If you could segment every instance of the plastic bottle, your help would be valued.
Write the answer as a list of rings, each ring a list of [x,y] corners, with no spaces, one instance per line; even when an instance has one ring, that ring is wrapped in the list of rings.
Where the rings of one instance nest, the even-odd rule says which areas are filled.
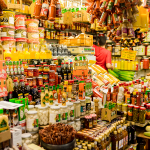
[[[130,102],[130,92],[127,92],[126,96],[125,94],[125,102],[126,104],[130,104],[131,100]]]
[[[55,20],[56,14],[56,7],[55,2],[56,1],[52,0],[50,5],[49,8],[49,16],[48,20],[53,21]]]
[[[11,59],[12,61],[12,55],[10,51],[9,52],[9,47],[5,47],[4,50],[5,50],[4,53],[4,60],[10,61]]]
[[[14,47],[11,52],[12,56],[13,56],[11,60],[14,61],[18,61],[19,60],[18,57],[18,52],[17,52],[15,47]]]
[[[112,65],[115,69],[114,57],[112,59]]]
[[[107,97],[106,101],[107,99],[107,101],[111,101],[111,88],[108,88]]]
[[[116,86],[114,86],[114,89],[112,95],[112,102],[115,102],[113,103],[117,102],[117,95],[116,90]]]
[[[28,48],[25,48],[24,55],[25,59],[30,59],[30,53],[28,52]]]
[[[39,59],[40,57],[40,55],[38,47],[36,45],[35,50],[35,59]]]

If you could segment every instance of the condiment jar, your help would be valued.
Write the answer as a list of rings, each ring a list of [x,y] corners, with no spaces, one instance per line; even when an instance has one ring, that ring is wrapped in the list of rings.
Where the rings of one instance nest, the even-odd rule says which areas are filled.
[[[117,103],[117,111],[121,111],[122,109],[122,104],[121,103]]]
[[[76,125],[75,127],[75,122],[73,121],[71,122],[69,122],[68,125],[72,126],[75,130]]]
[[[133,107],[135,106],[131,105],[128,105],[128,120],[131,121],[132,121],[133,117]]]
[[[89,115],[93,118],[92,119],[93,128],[96,128],[97,124],[97,116],[98,115],[94,114]]]
[[[32,137],[31,135],[32,143],[38,145],[39,145],[39,134],[35,132],[31,132]]]
[[[86,111],[86,105],[85,100],[80,100],[81,104],[81,108],[80,111],[81,109],[81,114],[82,116],[85,115]]]
[[[68,120],[74,120],[75,115],[74,117],[75,114],[74,113],[74,107],[73,103],[69,102],[66,103],[68,107]]]
[[[85,116],[85,128],[90,129],[93,127],[92,121],[92,117],[90,116]]]
[[[47,107],[48,106],[44,107],[39,106],[38,109],[39,125],[47,125],[49,123],[48,118],[48,111]]]
[[[140,107],[139,114],[139,123],[144,124],[145,122],[145,118],[146,108],[144,107]]]
[[[50,112],[49,116],[50,118],[49,119],[49,123],[55,124],[53,123],[59,123],[61,119],[61,110],[59,106],[51,106],[49,112]]]
[[[138,122],[139,112],[139,106],[134,106],[133,109],[133,120],[134,122]]]
[[[75,127],[76,131],[79,131],[81,128],[81,123],[80,118],[76,119],[75,120]]]
[[[35,110],[34,105],[28,105],[29,111],[36,111],[36,108]]]
[[[149,58],[144,58],[143,61],[143,69],[149,69]]]
[[[27,112],[26,123],[26,128],[27,132],[32,132],[33,131],[34,132],[39,130],[38,119],[37,111],[29,111]]]
[[[147,104],[146,105],[146,119],[150,120],[150,103],[149,103]]]
[[[60,106],[61,110],[61,123],[67,123],[68,111],[68,110],[67,106]]]
[[[22,136],[22,145],[24,144],[28,144],[26,145],[31,144],[32,144],[32,140],[31,136],[33,136],[29,133],[23,133]]]
[[[75,112],[74,110],[75,114],[75,118],[81,117],[80,116],[80,101],[75,101],[74,104]]]
[[[27,68],[28,71],[27,76],[29,77],[33,77],[33,68],[29,68],[31,67]]]
[[[122,104],[122,110],[123,112],[127,112],[128,108],[127,106],[129,105],[125,104]]]

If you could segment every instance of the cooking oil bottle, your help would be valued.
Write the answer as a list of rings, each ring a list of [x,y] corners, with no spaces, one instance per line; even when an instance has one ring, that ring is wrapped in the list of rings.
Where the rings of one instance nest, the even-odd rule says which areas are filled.
[[[28,52],[28,48],[25,48],[24,53],[25,60],[26,59],[30,59],[30,53]]]
[[[36,51],[35,55],[35,59],[39,59],[40,57],[39,48],[36,44],[35,49],[35,53]]]
[[[40,53],[40,59],[45,59],[46,57],[45,47],[46,46],[42,45]]]
[[[17,52],[15,47],[13,47],[11,52],[12,56],[13,56],[11,60],[14,61],[19,61],[18,54],[18,52]]]
[[[124,67],[124,61],[125,63],[124,59],[121,59],[120,65],[120,69],[123,70],[124,70],[125,65]]]
[[[17,50],[18,52],[18,58],[20,59],[24,59],[24,54],[22,50],[22,45],[20,43]]]
[[[9,50],[9,46],[6,46],[4,49],[4,60],[7,60],[8,61],[12,59],[12,55],[10,51]]]

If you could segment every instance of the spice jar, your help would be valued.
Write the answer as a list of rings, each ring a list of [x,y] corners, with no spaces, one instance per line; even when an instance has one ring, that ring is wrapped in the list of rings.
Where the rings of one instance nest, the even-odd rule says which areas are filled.
[[[37,131],[39,130],[38,119],[37,111],[29,111],[27,112],[26,123],[26,128],[27,132],[31,132],[34,131],[32,132]]]
[[[150,120],[150,103],[149,103],[147,104],[146,105],[146,119]]]
[[[30,85],[28,86],[33,86],[33,79],[31,78],[27,78],[27,83]]]
[[[69,102],[67,102],[68,110],[68,120],[74,120],[74,107],[73,103]]]
[[[61,110],[61,123],[67,123],[68,114],[68,110],[67,106],[60,106]]]
[[[85,128],[90,129],[93,127],[92,124],[92,117],[90,116],[85,116]]]
[[[144,58],[143,61],[143,69],[149,69],[149,58]]]
[[[139,106],[134,106],[133,109],[133,120],[134,122],[138,122],[139,112]]]
[[[39,106],[38,109],[39,125],[47,125],[48,123],[48,111],[47,107],[43,107]]]
[[[122,104],[122,110],[123,112],[127,112],[128,110],[128,105],[126,104]]]
[[[97,116],[98,115],[94,114],[89,115],[93,118],[92,119],[93,128],[96,128],[97,124]]]
[[[22,136],[22,145],[24,144],[28,144],[26,145],[31,144],[32,144],[32,140],[31,136],[33,136],[29,133],[23,133]]]
[[[131,105],[128,105],[128,120],[131,121],[132,121],[133,117],[133,107],[135,106]]]
[[[85,100],[80,100],[81,104],[81,115],[85,115],[86,111],[86,105]]]
[[[75,101],[74,104],[74,108],[75,108],[74,112],[75,114],[75,118],[81,117],[80,116],[80,101]]]
[[[139,114],[139,123],[144,124],[145,122],[145,118],[146,108],[144,107],[140,107]]]
[[[27,68],[28,71],[27,76],[29,77],[33,77],[33,68]]]
[[[121,103],[117,103],[117,111],[122,111],[122,104]]]
[[[81,128],[81,123],[80,118],[76,119],[75,120],[75,127],[76,131],[79,131]]]
[[[49,112],[50,112],[49,116],[50,118],[49,119],[49,123],[55,124],[56,123],[60,122],[61,116],[61,111],[59,106],[52,106],[48,109],[50,109]]]

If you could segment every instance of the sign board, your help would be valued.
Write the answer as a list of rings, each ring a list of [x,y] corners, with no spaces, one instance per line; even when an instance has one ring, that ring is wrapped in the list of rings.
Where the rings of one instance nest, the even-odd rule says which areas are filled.
[[[134,51],[125,49],[121,51],[121,57],[122,59],[135,60],[136,54],[138,52]]]

